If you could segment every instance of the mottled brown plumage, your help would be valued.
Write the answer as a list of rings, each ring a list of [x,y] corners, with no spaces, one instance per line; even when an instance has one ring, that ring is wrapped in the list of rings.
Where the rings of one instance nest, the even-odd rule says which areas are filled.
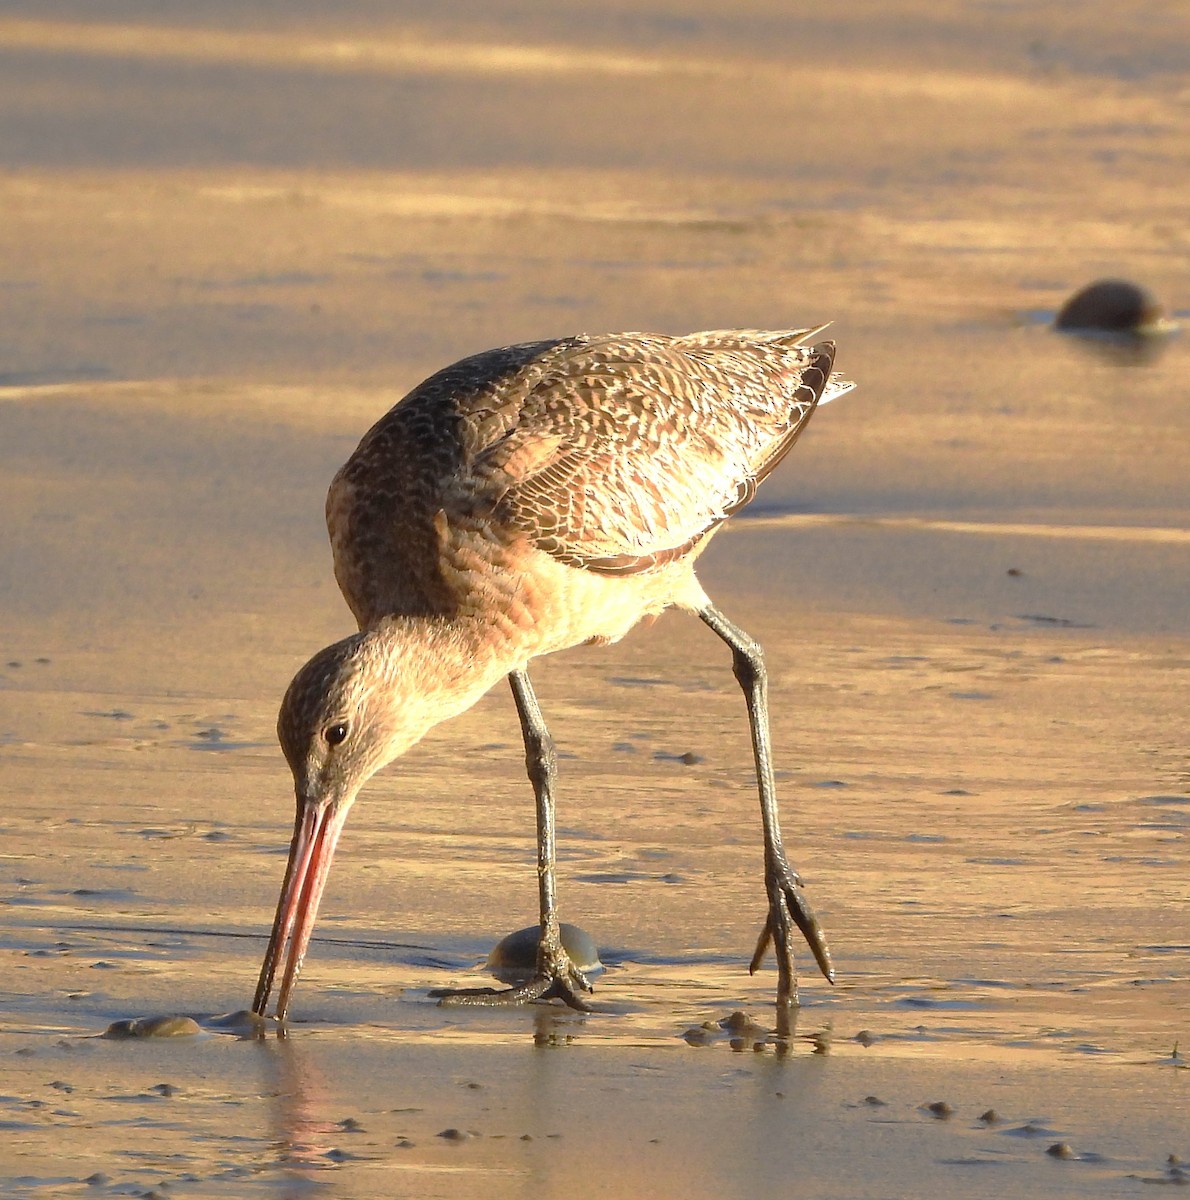
[[[584,336],[492,350],[463,360],[430,377],[372,427],[331,485],[326,514],[340,585],[362,628],[391,613],[452,615],[464,603],[457,575],[445,580],[442,555],[475,532],[504,544],[526,540],[560,562],[602,573],[636,573],[683,557],[748,498],[802,430],[829,378],[835,350],[830,342],[807,348],[798,342],[806,331],[780,334],[729,331],[678,338],[635,334]]]
[[[765,932],[776,940],[783,998],[793,994],[788,923],[801,927],[829,978],[829,955],[781,846],[767,754],[767,719],[758,647],[713,608],[694,575],[694,562],[719,524],[753,497],[757,486],[791,447],[817,405],[852,386],[832,379],[833,343],[802,344],[812,331],[711,331],[680,337],[630,333],[566,338],[495,349],[460,361],[430,377],[378,421],[331,483],[326,509],[337,580],[362,632],[317,654],[295,678],[282,705],[278,733],[295,778],[299,808],[294,844],[255,1006],[265,1010],[278,958],[290,946],[277,1011],[283,1017],[342,822],[362,782],[438,723],[470,706],[500,678],[509,675],[520,713],[538,806],[543,928],[539,986],[498,994],[520,1000],[553,993],[578,1006],[585,984],[557,943],[553,893],[553,753],[525,671],[531,658],[583,642],[617,640],[643,617],[675,605],[695,612],[732,646],[753,725],[764,817],[770,913]]]

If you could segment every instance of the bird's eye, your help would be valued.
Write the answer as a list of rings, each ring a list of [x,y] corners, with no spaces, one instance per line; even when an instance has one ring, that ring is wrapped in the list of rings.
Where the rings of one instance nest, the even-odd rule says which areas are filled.
[[[328,745],[334,747],[342,743],[346,738],[348,734],[348,725],[342,722],[338,722],[331,725],[326,728],[323,735]]]

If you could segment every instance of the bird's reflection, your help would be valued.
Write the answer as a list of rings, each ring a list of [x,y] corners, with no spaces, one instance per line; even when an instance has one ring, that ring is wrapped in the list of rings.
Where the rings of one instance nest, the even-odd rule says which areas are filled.
[[[691,1053],[688,1070],[680,1057],[645,1064],[580,1051],[608,1038],[607,1023],[621,1019],[612,1014],[579,1014],[557,1003],[529,1005],[514,1046],[507,1045],[505,1025],[494,1041],[490,1021],[452,1025],[437,1035],[379,1040],[361,1054],[309,1027],[275,1027],[252,1045],[260,1057],[259,1091],[268,1111],[269,1170],[279,1195],[295,1200],[327,1185],[326,1172],[360,1158],[384,1160],[397,1153],[404,1180],[441,1169],[438,1124],[448,1114],[462,1129],[481,1112],[499,1112],[498,1130],[481,1126],[493,1139],[474,1142],[469,1167],[549,1193],[566,1186],[571,1166],[556,1148],[561,1137],[571,1152],[596,1155],[586,1137],[593,1119],[589,1102],[575,1099],[606,1088],[610,1071],[620,1088],[628,1080],[634,1096],[623,1113],[601,1114],[611,1138],[630,1110],[644,1105],[662,1077],[674,1080],[681,1118],[658,1121],[648,1160],[626,1164],[623,1196],[652,1188],[658,1170],[671,1179],[689,1173],[693,1181],[726,1169],[718,1154],[700,1155],[680,1136],[705,1083],[708,1061],[703,1052]],[[801,1095],[807,1053],[824,1054],[829,1048],[829,1033],[797,1034],[799,1008],[781,1005],[772,1024],[763,1018],[749,1047],[767,1052],[745,1057],[756,1069],[732,1075],[774,1123],[773,1097]],[[367,1094],[370,1137],[360,1138],[362,1154],[345,1153],[342,1143],[355,1124],[341,1119],[344,1103],[356,1103]],[[406,1112],[414,1140],[392,1139],[402,1129],[383,1129],[387,1114]],[[459,1069],[466,1071],[476,1101],[460,1101]],[[358,1028],[330,1032],[357,1042],[367,1031]],[[725,1179],[723,1197],[743,1196]],[[726,1047],[721,1037],[710,1054],[722,1054]]]
[[[274,1037],[261,1042],[264,1067],[263,1092],[273,1102],[270,1106],[271,1142],[276,1154],[276,1163],[292,1181],[309,1183],[307,1172],[335,1166],[337,1143],[343,1131],[341,1123],[329,1119],[331,1091],[315,1058],[301,1040],[289,1037],[283,1025]]]

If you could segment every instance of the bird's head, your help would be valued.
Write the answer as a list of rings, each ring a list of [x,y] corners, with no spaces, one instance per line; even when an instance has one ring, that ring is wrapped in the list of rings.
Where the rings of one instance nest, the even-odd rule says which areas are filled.
[[[409,693],[419,676],[389,638],[373,631],[351,636],[320,651],[296,674],[283,699],[278,720],[278,738],[294,779],[297,812],[292,843],[278,907],[255,998],[253,1010],[264,1016],[278,966],[284,962],[276,1007],[277,1019],[283,1018],[307,948],[335,849],[349,809],[362,786],[374,773],[416,743],[435,720]]]
[[[278,717],[277,732],[281,748],[292,771],[298,803],[330,804],[338,808],[349,808],[360,788],[373,774],[409,748],[425,732],[415,706],[404,702],[401,672],[380,640],[361,632],[325,648],[308,661],[295,676],[285,694]]]

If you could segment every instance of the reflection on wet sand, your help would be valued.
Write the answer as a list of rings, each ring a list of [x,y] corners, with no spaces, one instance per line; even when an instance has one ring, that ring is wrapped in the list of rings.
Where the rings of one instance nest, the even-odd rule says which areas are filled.
[[[569,1185],[587,1169],[615,1183],[615,1195],[633,1195],[633,1170],[590,1161],[591,1149],[574,1145],[575,1121],[576,1089],[590,1086],[574,1056],[582,1040],[574,1035],[589,1019],[554,1006],[538,1005],[523,1013],[525,1043],[537,1049],[503,1055],[499,1072],[493,1075],[482,1051],[490,1045],[481,1035],[472,1039],[477,1055],[457,1058],[455,1075],[423,1089],[416,1102],[379,1112],[369,1094],[344,1095],[346,1082],[314,1038],[299,1035],[271,1039],[259,1046],[260,1088],[268,1103],[276,1168],[290,1181],[311,1181],[346,1163],[370,1163],[400,1172],[405,1187],[416,1187],[419,1174],[430,1180],[444,1172],[502,1180],[489,1195],[513,1195],[528,1184],[557,1190]],[[696,1164],[663,1144],[670,1139],[653,1137],[650,1143],[657,1148],[643,1177],[664,1174],[702,1195],[696,1177],[709,1167],[717,1177],[713,1154]],[[743,1157],[767,1157],[763,1131],[746,1137],[747,1122],[743,1118],[730,1136]],[[614,1073],[625,1087],[646,1076],[649,1069],[625,1059]],[[742,1018],[730,1022],[735,1032],[751,1027]],[[742,1188],[733,1185],[722,1195],[744,1195]],[[471,1142],[466,1157],[458,1146]],[[603,1149],[615,1154],[611,1141]]]
[[[261,1095],[268,1098],[271,1133],[270,1142],[276,1153],[276,1165],[286,1172],[325,1169],[343,1160],[342,1138],[345,1132],[343,1121],[335,1122],[328,1116],[331,1098],[317,1062],[305,1054],[300,1042],[279,1036],[260,1045]]]
[[[993,521],[960,521],[914,516],[888,516],[833,514],[783,514],[761,513],[754,516],[741,516],[739,522],[753,528],[805,528],[859,524],[885,528],[982,535],[1071,540],[1143,542],[1178,544],[1190,544],[1190,529],[1161,526],[1147,527],[1108,525],[1080,525]]]

